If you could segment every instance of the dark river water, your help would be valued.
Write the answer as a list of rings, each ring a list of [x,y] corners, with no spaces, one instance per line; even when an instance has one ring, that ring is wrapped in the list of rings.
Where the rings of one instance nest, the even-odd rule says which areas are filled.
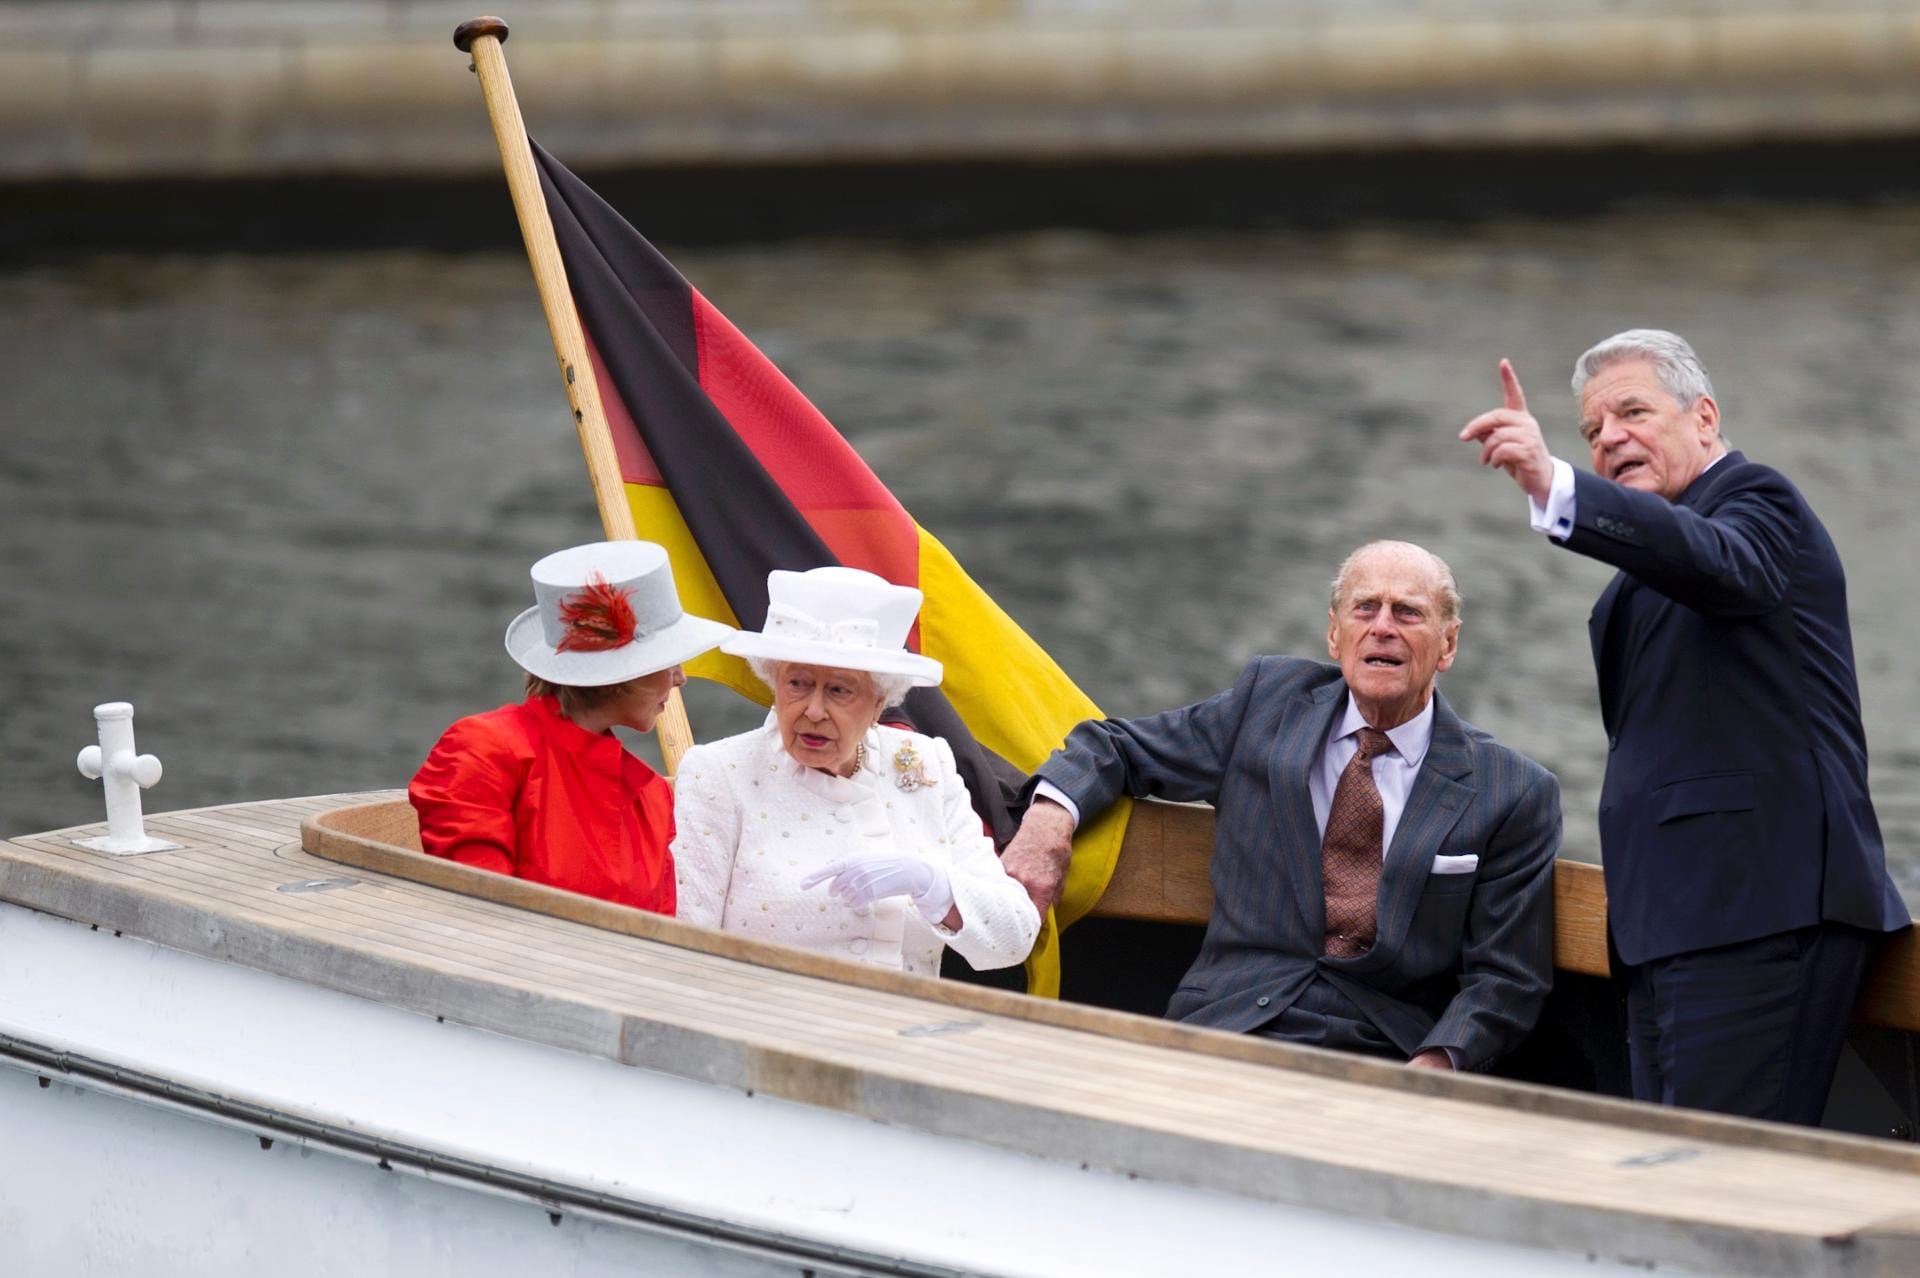
[[[1348,548],[1377,536],[1416,539],[1451,560],[1467,600],[1461,659],[1441,685],[1463,714],[1557,771],[1566,791],[1568,852],[1591,857],[1603,747],[1584,623],[1607,572],[1530,534],[1518,492],[1452,438],[1466,418],[1497,403],[1496,359],[1513,357],[1540,416],[1577,459],[1567,375],[1576,354],[1610,331],[1647,323],[1687,333],[1707,360],[1736,446],[1796,477],[1826,521],[1847,563],[1875,791],[1905,894],[1920,903],[1920,659],[1914,652],[1920,432],[1920,202],[1831,207],[1761,203],[1423,226],[1392,222],[1315,230],[1155,233],[1023,232],[921,244],[812,237],[765,246],[667,249],[699,287],[791,374],[910,508],[1111,714],[1143,713],[1210,693],[1256,651],[1324,653],[1325,581]],[[0,835],[100,820],[99,789],[74,771],[96,701],[133,700],[140,746],[165,762],[149,810],[404,784],[441,727],[517,695],[500,631],[525,602],[531,560],[599,532],[525,260],[517,252],[311,251],[274,255],[102,255],[0,274]],[[759,717],[729,692],[696,686],[689,701],[697,734],[722,736]]]

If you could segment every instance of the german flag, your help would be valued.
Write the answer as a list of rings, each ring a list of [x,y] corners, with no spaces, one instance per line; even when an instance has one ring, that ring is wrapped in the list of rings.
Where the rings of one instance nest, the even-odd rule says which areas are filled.
[[[903,708],[916,730],[948,740],[983,821],[1003,848],[1017,826],[1010,806],[1022,783],[1077,723],[1100,712],[1040,647],[978,586],[939,541],[913,519],[814,405],[623,217],[536,143],[532,145],[546,201],[579,313],[639,536],[665,546],[688,611],[752,629],[764,624],[768,572],[836,564],[858,567],[924,592],[924,604],[909,645],[944,664],[943,687],[912,691]],[[1027,969],[1029,992],[1055,998],[1059,988],[1058,931],[1084,915],[1106,889],[1129,815],[1123,803],[1081,829],[1063,899],[1044,927]],[[687,664],[688,673],[722,683],[764,705],[769,694],[740,659],[714,652]]]

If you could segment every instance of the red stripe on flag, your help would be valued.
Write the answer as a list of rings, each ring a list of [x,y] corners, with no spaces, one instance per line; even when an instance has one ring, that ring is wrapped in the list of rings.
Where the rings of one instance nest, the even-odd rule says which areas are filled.
[[[866,569],[899,584],[918,584],[919,532],[911,517],[820,412],[730,321],[695,290],[691,294],[701,387],[755,457],[843,564]]]

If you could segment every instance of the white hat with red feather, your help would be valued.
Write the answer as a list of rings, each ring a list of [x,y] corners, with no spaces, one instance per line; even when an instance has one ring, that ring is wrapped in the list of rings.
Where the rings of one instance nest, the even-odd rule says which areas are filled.
[[[547,555],[533,565],[531,572],[536,604],[511,622],[504,637],[508,653],[523,669],[553,684],[577,687],[607,686],[663,670],[713,649],[736,632],[732,627],[684,612],[678,598],[667,553],[660,545],[644,541],[622,540],[576,546]]]

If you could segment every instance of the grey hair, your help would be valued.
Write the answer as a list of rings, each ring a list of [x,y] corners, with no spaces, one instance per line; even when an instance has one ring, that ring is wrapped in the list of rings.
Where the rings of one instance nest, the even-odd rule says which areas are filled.
[[[1573,394],[1579,397],[1588,381],[1607,366],[1632,360],[1645,360],[1651,363],[1662,386],[1684,407],[1689,407],[1704,396],[1714,396],[1712,384],[1698,356],[1688,342],[1675,333],[1654,329],[1630,329],[1607,338],[1578,357],[1572,379]]]
[[[869,672],[859,672],[866,675],[875,694],[882,697],[882,708],[899,705],[914,685],[912,678],[904,675]],[[777,661],[762,657],[746,657],[746,662],[752,673],[772,691],[775,686],[778,665],[786,664],[812,664]]]
[[[1415,543],[1393,540],[1379,540],[1362,545],[1350,553],[1343,561],[1330,585],[1330,610],[1338,612],[1353,570],[1362,557],[1376,551],[1386,550],[1423,557],[1429,561],[1437,579],[1438,602],[1445,622],[1451,623],[1461,620],[1463,600],[1450,567],[1438,555]]]

